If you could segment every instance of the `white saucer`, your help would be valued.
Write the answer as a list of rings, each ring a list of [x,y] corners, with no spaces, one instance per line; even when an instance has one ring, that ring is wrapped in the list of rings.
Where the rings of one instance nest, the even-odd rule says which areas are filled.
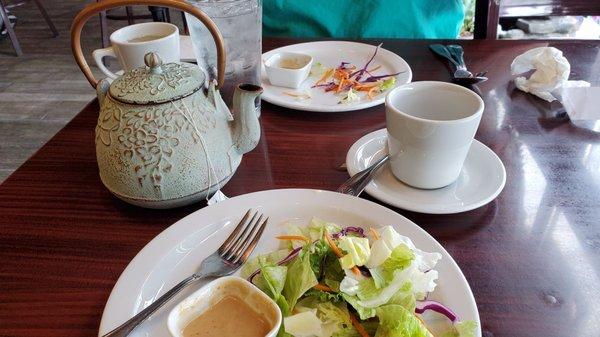
[[[394,178],[388,163],[382,168],[365,190],[368,194],[386,203],[403,209],[422,213],[435,214],[450,214],[468,211],[483,206],[497,197],[504,187],[506,179],[506,173],[503,163],[493,151],[479,141],[474,139],[457,182],[440,189],[430,190],[418,189],[407,185]],[[346,163],[349,174],[353,175],[369,166],[375,161],[386,155],[387,129],[380,129],[364,136],[352,145],[346,157]]]

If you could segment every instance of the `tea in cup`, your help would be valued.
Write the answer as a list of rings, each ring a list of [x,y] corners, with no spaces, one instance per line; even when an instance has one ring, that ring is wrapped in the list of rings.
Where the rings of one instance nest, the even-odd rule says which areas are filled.
[[[114,32],[110,35],[111,47],[98,49],[93,52],[93,58],[100,69],[104,74],[110,78],[117,78],[118,76],[107,68],[102,61],[104,57],[110,57],[117,58],[123,70],[128,71],[132,69],[144,66],[144,55],[150,52],[155,52],[160,56],[164,63],[180,62],[180,40],[178,27],[170,23],[158,22],[148,22],[126,26]]]

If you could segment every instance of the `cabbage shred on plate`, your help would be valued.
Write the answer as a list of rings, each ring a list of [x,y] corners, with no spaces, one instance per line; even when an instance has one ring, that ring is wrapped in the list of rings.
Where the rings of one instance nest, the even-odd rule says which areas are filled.
[[[425,252],[417,248],[409,238],[401,235],[390,226],[366,230],[360,227],[344,227],[313,218],[308,226],[303,228],[290,224],[286,224],[287,234],[276,237],[282,241],[282,249],[258,256],[246,263],[242,269],[242,275],[272,298],[281,309],[284,319],[278,337],[319,337],[433,337],[432,333],[419,315],[428,310],[436,311],[449,319],[449,327],[442,337],[475,337],[478,325],[474,321],[460,321],[454,312],[440,303],[426,298],[435,289],[438,273],[434,268],[442,254]]]

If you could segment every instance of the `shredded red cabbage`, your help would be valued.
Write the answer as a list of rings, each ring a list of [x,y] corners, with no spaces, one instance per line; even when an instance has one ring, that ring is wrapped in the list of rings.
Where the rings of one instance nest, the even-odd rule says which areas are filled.
[[[337,239],[342,236],[345,236],[349,234],[347,233],[353,233],[358,236],[362,237],[366,237],[365,232],[364,234],[364,229],[360,227],[349,226],[344,228],[339,232],[337,233],[332,235],[332,238]]]
[[[417,305],[415,309],[415,313],[420,314],[424,313],[425,311],[430,310],[437,312],[445,316],[453,323],[458,322],[458,317],[452,310],[440,303],[436,301],[430,300],[424,301],[418,301]]]
[[[339,64],[341,65],[337,68],[340,69],[345,69],[348,67],[345,67],[351,63],[343,61]]]
[[[284,258],[278,262],[277,263],[278,266],[280,266],[287,263],[296,257],[302,249],[302,246],[294,249]],[[252,283],[253,282],[253,278],[261,272],[261,268],[259,268],[253,272],[247,279],[248,281]]]
[[[366,79],[362,82],[360,83],[375,82],[381,79],[389,77],[396,76],[400,74],[405,72],[406,71],[402,71],[396,73],[383,75],[373,76],[371,76]]]
[[[375,51],[371,57],[362,68],[353,73],[348,77],[351,78],[356,75],[356,80],[358,83],[365,72],[366,72],[369,65],[373,60],[382,44],[380,44],[376,47]]]

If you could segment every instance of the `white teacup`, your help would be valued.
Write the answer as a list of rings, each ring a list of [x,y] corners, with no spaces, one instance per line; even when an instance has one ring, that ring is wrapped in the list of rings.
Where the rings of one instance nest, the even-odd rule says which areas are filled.
[[[147,22],[124,27],[114,32],[110,35],[111,47],[98,49],[93,52],[93,57],[100,70],[107,76],[114,79],[119,76],[106,68],[102,61],[103,57],[110,57],[117,58],[123,70],[128,71],[135,68],[144,66],[144,55],[149,52],[156,52],[160,56],[164,63],[178,62],[180,59],[180,45],[179,31],[178,27],[170,23],[158,22]]]
[[[451,184],[458,178],[481,119],[485,103],[477,94],[466,88],[450,83],[430,81],[408,83],[394,89],[386,96],[386,118],[391,171],[397,179],[411,186],[424,189],[437,189]]]

